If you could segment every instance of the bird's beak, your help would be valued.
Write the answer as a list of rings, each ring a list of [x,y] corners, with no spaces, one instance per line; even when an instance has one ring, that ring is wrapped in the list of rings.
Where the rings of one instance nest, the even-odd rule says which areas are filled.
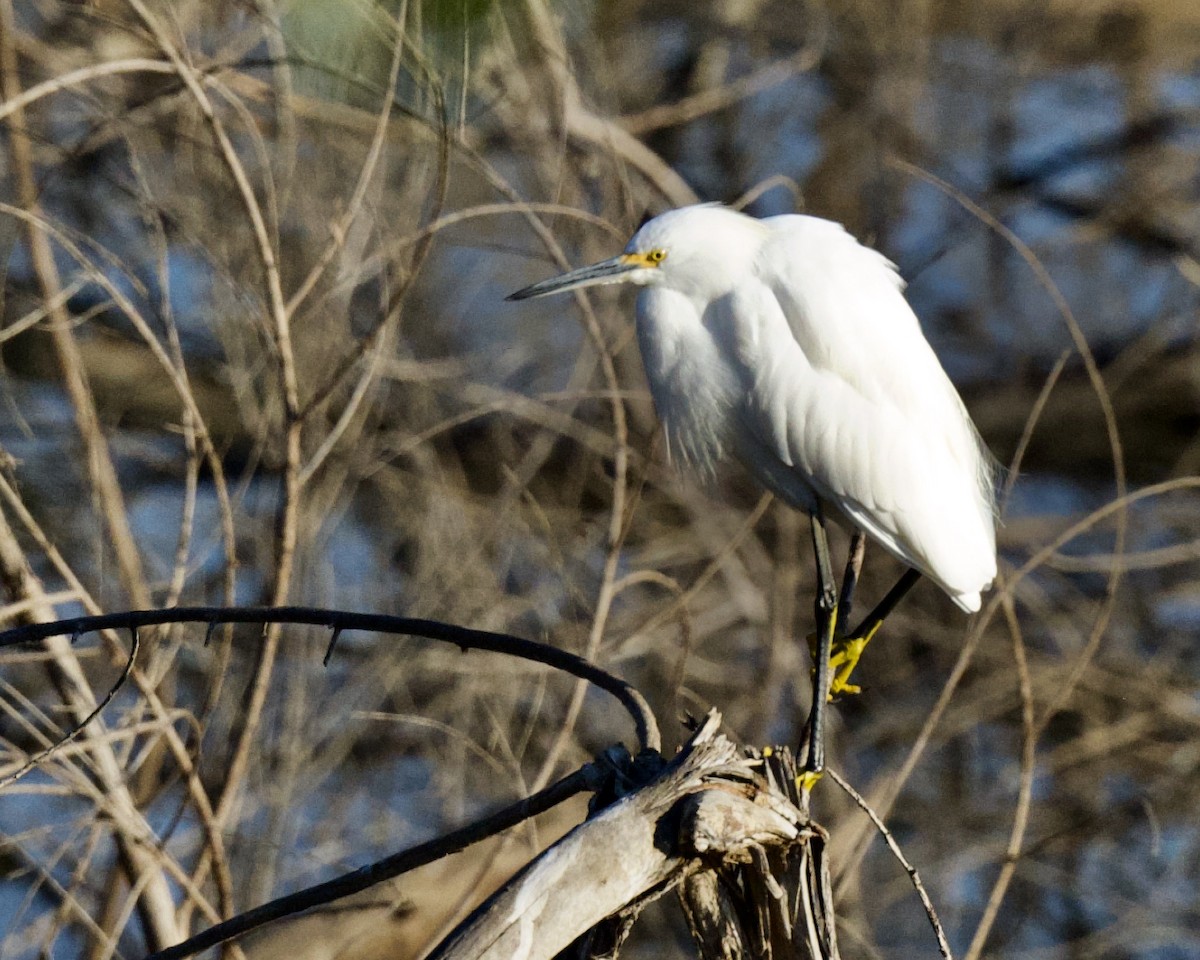
[[[647,266],[644,259],[636,254],[623,254],[595,264],[576,269],[565,274],[536,283],[511,294],[505,300],[513,301],[534,298],[589,286],[620,282],[624,275]]]

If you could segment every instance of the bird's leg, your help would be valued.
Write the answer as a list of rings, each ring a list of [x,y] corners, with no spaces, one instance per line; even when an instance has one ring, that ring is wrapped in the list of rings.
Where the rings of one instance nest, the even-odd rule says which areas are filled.
[[[866,646],[876,633],[887,617],[920,578],[920,573],[910,568],[854,630],[837,640],[837,649],[831,654],[831,668],[834,672],[830,684],[831,694],[860,692],[859,686],[849,683],[850,676],[857,665]]]
[[[838,606],[838,616],[839,624],[848,622],[850,618],[854,594],[860,576],[865,554],[866,536],[861,530],[855,529],[851,538]]]
[[[850,619],[854,594],[859,580],[865,554],[866,536],[862,531],[855,529],[851,538],[837,610],[830,661],[831,679],[830,692],[831,696],[842,693],[858,693],[860,689],[845,682],[849,669],[843,674],[842,668],[849,658],[851,652],[847,649],[844,626]],[[808,636],[810,651],[816,663],[818,634],[814,632]]]
[[[833,652],[831,664],[835,669],[839,662],[837,650],[844,632],[843,625],[849,621],[853,602],[853,598],[860,575],[865,552],[866,536],[862,531],[856,529],[853,533],[850,544],[837,609],[837,615],[834,630]],[[807,637],[810,652],[815,665],[817,658],[818,632],[814,630]]]
[[[855,529],[851,538],[838,606],[838,613],[830,659],[831,680],[830,685],[830,697],[844,693],[859,693],[861,688],[848,683],[848,678],[861,654],[861,647],[855,647],[848,643],[844,627],[850,620],[854,595],[860,576],[865,554],[866,536],[861,530]]]
[[[807,790],[819,779],[824,767],[824,721],[830,684],[830,654],[837,620],[838,594],[833,574],[824,520],[818,511],[812,515],[812,535],[818,575],[818,592],[815,604],[815,615],[817,627],[817,642],[816,669],[814,673],[812,700],[808,722],[808,748],[804,771],[799,779],[801,788]]]

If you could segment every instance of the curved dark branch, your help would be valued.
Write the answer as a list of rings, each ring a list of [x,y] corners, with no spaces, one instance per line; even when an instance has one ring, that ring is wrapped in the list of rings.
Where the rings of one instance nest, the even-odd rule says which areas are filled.
[[[85,633],[109,629],[130,629],[177,623],[203,623],[209,626],[228,623],[266,624],[271,623],[298,624],[327,627],[336,636],[351,630],[411,636],[452,643],[466,651],[472,649],[486,650],[541,663],[592,683],[615,697],[633,718],[640,751],[661,749],[661,737],[648,703],[634,687],[583,658],[551,646],[505,634],[467,628],[439,621],[313,608],[288,606],[259,608],[183,607],[166,610],[130,611],[20,626],[0,633],[0,648],[62,636],[77,637]]]
[[[85,718],[77,723],[61,738],[43,750],[30,757],[24,765],[11,774],[0,779],[0,792],[29,773],[47,759],[73,741],[99,716],[129,679],[140,649],[140,637],[137,628],[130,628],[131,644],[126,663],[121,673],[103,698]]]
[[[605,774],[597,763],[587,765],[541,791],[460,829],[380,860],[334,879],[274,900],[211,927],[185,941],[147,956],[143,960],[182,960],[269,923],[350,895],[456,852],[542,813],[583,790],[594,790]]]

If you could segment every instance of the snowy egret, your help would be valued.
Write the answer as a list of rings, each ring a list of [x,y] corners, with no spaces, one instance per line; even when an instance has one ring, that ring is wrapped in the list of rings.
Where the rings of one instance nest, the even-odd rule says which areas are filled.
[[[667,212],[643,224],[621,255],[527,287],[509,296],[515,301],[599,284],[628,283],[639,286],[635,326],[649,385],[672,457],[705,474],[726,454],[736,458],[770,491],[811,516],[820,588],[816,605],[819,639],[806,768],[814,780],[823,766],[821,717],[829,691],[856,690],[847,681],[862,649],[891,609],[923,573],[935,582],[965,611],[976,612],[996,573],[993,468],[990,459],[957,393],[920,329],[895,266],[833,222],[799,214],[757,219],[719,205],[707,204]],[[845,613],[862,554],[861,531],[911,568],[860,627],[842,636],[838,607]],[[837,595],[825,528],[827,515],[857,531],[841,598]]]

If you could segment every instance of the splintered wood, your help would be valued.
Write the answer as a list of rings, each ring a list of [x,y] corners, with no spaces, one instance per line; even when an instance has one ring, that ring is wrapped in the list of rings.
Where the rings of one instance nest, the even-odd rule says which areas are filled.
[[[702,958],[754,956],[837,958],[828,871],[824,857],[824,831],[811,822],[794,783],[795,768],[788,751],[768,752],[767,757],[740,748],[718,732],[720,716],[712,711],[673,760],[637,764],[619,772],[610,801],[519,873],[447,938],[429,960],[549,960],[574,943],[579,956],[614,956],[642,907],[664,893],[677,889]]]

